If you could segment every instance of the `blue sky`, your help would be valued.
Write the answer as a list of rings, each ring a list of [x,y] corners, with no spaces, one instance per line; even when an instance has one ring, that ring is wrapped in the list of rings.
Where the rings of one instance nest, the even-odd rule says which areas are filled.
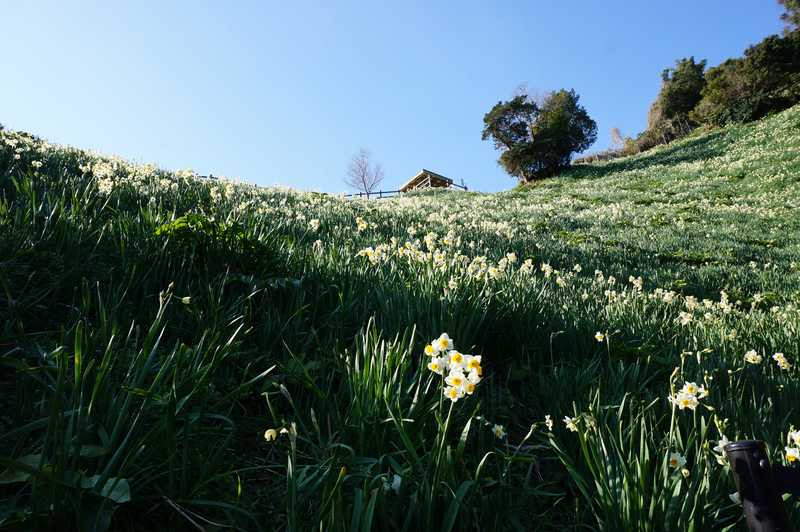
[[[385,190],[393,188],[424,167],[465,182],[473,189],[491,191],[512,187],[515,182],[498,167],[491,143],[480,140],[483,115],[500,99],[507,99],[523,82],[533,91],[573,87],[598,125],[598,141],[592,150],[607,147],[612,126],[631,136],[644,128],[648,106],[658,92],[661,71],[679,58],[692,55],[713,65],[742,53],[745,47],[782,30],[779,5],[770,0],[674,0],[670,2],[595,0],[412,2],[295,2],[29,2],[2,0],[3,50],[0,60],[0,123],[55,141],[174,169],[191,167],[202,174],[226,175],[262,185],[281,184],[298,188],[338,192],[347,189],[342,181],[351,155],[365,146],[386,169]]]

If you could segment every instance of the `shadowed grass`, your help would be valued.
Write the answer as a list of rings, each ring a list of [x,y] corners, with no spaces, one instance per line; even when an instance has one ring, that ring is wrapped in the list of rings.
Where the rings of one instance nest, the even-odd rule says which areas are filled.
[[[713,450],[721,436],[766,439],[773,460],[782,461],[789,428],[800,426],[796,404],[800,345],[800,107],[759,122],[701,134],[634,157],[574,168],[558,178],[500,194],[428,192],[369,202],[198,178],[50,145],[23,133],[0,131],[0,388],[7,417],[0,421],[0,526],[10,529],[169,530],[430,530],[603,528],[609,530],[723,529],[741,524],[740,510],[727,497],[734,487]],[[484,377],[474,394],[452,403],[442,397],[441,378],[427,370],[423,346],[446,330],[461,351],[483,356]],[[690,381],[709,389],[695,410],[679,410],[665,399]],[[665,460],[675,451],[687,460],[684,468],[670,468]],[[743,354],[753,349],[764,358],[760,364],[745,364]],[[793,367],[781,370],[770,356],[783,352]],[[566,429],[563,416],[575,417],[577,434]],[[498,439],[490,429],[504,424],[508,438]]]

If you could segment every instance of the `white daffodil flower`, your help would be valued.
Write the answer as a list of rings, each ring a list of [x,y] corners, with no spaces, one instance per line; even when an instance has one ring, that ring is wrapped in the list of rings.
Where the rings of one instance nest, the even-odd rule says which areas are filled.
[[[686,460],[681,454],[676,452],[671,452],[669,458],[669,463],[670,467],[677,469],[682,468],[686,464]]]
[[[507,435],[503,425],[495,424],[491,429],[493,433],[497,439],[505,439]]]
[[[442,358],[434,356],[430,360],[427,365],[428,369],[435,373],[440,375],[443,374],[444,368]]]

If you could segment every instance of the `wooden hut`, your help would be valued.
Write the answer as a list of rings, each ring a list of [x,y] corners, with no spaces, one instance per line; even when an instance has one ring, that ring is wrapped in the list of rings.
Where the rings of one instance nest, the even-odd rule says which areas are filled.
[[[451,179],[426,169],[423,169],[400,187],[400,192],[407,192],[424,189],[433,188],[451,188],[449,187],[467,188],[460,185],[455,185]]]

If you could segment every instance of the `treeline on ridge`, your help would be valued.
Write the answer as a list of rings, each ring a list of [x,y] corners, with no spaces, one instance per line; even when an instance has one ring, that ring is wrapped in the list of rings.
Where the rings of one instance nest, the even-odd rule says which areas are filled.
[[[779,0],[786,10],[782,17],[786,25],[783,35],[773,35],[746,49],[742,57],[728,59],[719,65],[708,69],[706,60],[698,61],[693,57],[678,59],[675,66],[662,71],[662,84],[659,94],[649,109],[647,129],[634,138],[622,136],[616,128],[612,131],[612,148],[577,159],[576,163],[606,160],[642,152],[685,136],[698,128],[723,126],[728,124],[749,122],[786,109],[800,102],[800,0]]]

